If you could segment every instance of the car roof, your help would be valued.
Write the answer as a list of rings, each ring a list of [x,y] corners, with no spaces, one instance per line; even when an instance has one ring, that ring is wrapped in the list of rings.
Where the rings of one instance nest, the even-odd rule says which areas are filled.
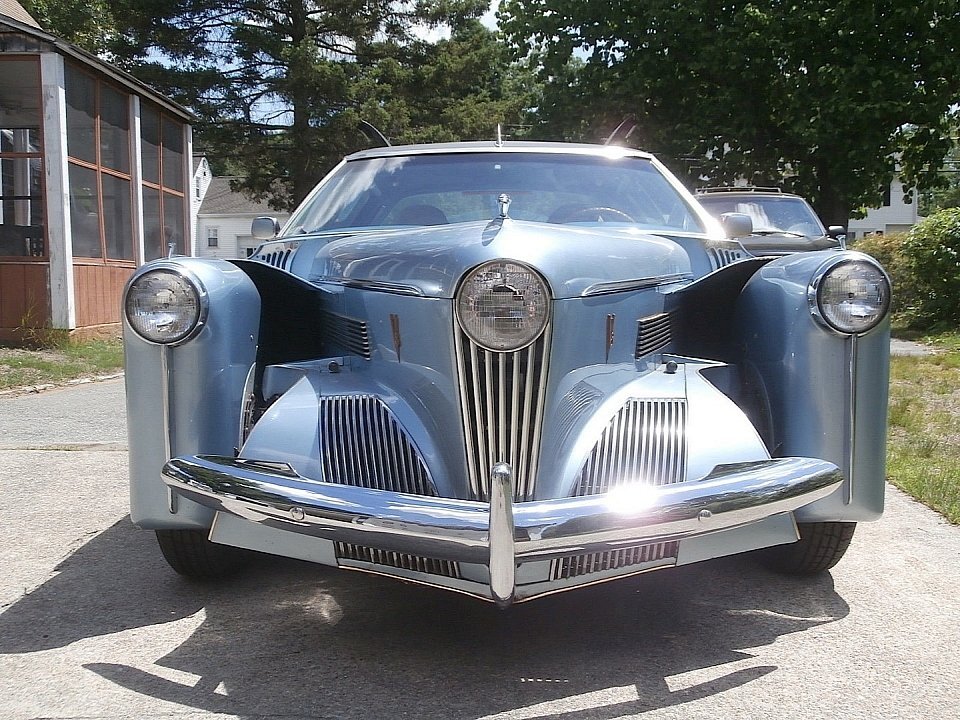
[[[375,158],[417,155],[471,153],[483,152],[506,153],[542,153],[588,155],[617,158],[622,157],[636,157],[653,160],[652,154],[639,150],[620,146],[553,142],[527,142],[509,141],[499,143],[495,141],[466,142],[389,146],[368,149],[348,155],[346,161]]]
[[[732,186],[728,187],[709,187],[696,189],[695,194],[699,197],[705,197],[710,196],[717,197],[738,196],[736,195],[749,196],[755,196],[797,198],[804,199],[799,195],[785,192],[779,188],[775,187]]]

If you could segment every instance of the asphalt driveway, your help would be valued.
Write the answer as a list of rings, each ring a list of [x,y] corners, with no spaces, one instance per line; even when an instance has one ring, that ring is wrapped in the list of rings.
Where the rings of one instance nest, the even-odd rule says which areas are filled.
[[[128,518],[122,381],[110,381],[39,394],[0,397],[0,718],[251,718],[566,718],[573,720],[628,718],[957,718],[960,699],[955,669],[960,665],[960,530],[891,488],[884,519],[860,526],[848,555],[834,571],[809,581],[772,575],[742,557],[707,563],[534,601],[502,612],[472,599],[368,576],[267,557],[243,577],[216,585],[186,583],[165,567],[151,533],[134,529]]]

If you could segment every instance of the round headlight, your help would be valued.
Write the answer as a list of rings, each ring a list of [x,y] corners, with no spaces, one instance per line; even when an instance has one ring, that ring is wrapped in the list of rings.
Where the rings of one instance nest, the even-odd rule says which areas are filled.
[[[809,291],[811,310],[817,319],[835,331],[846,334],[858,334],[867,332],[881,322],[889,310],[891,290],[889,281],[883,270],[874,262],[864,256],[863,259],[847,259],[833,262],[822,267],[811,284]]]
[[[125,312],[128,323],[135,332],[150,342],[168,344],[180,342],[190,336],[201,322],[204,308],[204,297],[200,287],[193,281],[176,270],[166,268],[148,271],[136,278],[128,288],[125,300]]]
[[[462,328],[472,341],[486,349],[494,351],[512,351],[527,346],[540,336],[548,321],[550,296],[548,286],[538,273],[526,266],[512,261],[499,260],[485,263],[473,269],[464,277],[457,296],[457,314]]]

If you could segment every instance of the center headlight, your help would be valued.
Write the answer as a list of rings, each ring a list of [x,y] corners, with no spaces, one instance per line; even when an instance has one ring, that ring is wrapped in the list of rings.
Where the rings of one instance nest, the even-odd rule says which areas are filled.
[[[881,322],[889,311],[891,290],[889,280],[880,266],[867,256],[860,254],[832,261],[821,267],[808,289],[811,312],[818,320],[837,332],[848,334],[860,334],[869,331]]]
[[[473,342],[491,351],[513,351],[527,346],[538,338],[546,326],[549,314],[550,294],[546,283],[536,271],[518,262],[499,260],[482,264],[465,275],[458,292],[456,302],[460,325]]]
[[[124,305],[126,319],[133,330],[143,338],[153,343],[170,344],[180,342],[188,338],[202,323],[206,308],[206,296],[198,282],[194,282],[179,271],[169,268],[147,271],[135,279],[127,289]]]

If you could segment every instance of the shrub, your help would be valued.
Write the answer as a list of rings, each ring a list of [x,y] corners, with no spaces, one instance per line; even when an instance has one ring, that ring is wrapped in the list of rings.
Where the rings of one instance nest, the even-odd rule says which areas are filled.
[[[870,235],[858,240],[852,245],[851,249],[866,253],[878,260],[890,276],[892,284],[892,311],[902,315],[909,321],[918,303],[917,284],[912,274],[912,269],[904,253],[904,247],[907,237],[906,233],[895,233],[882,235]]]
[[[940,325],[954,327],[960,325],[960,208],[950,208],[938,212],[923,220],[910,231],[902,245],[902,252],[916,296],[915,305],[911,310],[916,320],[928,327]]]

